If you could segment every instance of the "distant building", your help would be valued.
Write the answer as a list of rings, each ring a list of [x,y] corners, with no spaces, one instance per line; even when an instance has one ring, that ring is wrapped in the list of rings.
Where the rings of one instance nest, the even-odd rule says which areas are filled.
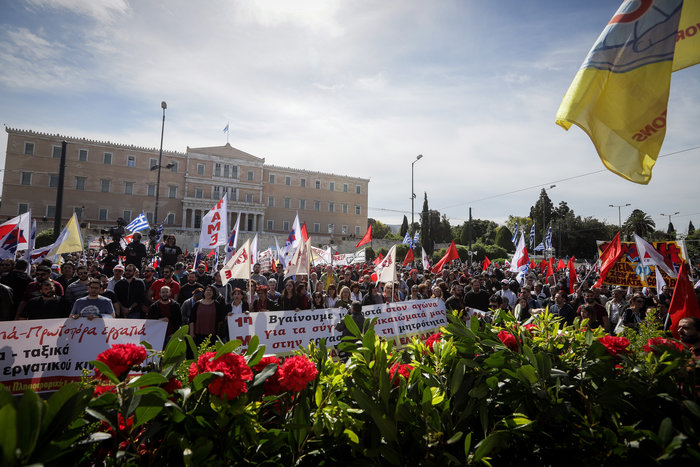
[[[227,192],[230,227],[241,212],[241,231],[288,233],[297,210],[309,233],[363,236],[367,225],[368,195],[368,179],[265,164],[265,160],[227,145],[214,147],[189,148],[184,152],[163,151],[159,203],[159,219],[153,220],[157,179],[159,151],[154,149],[6,128],[8,139],[0,216],[10,218],[31,209],[33,217],[54,221],[62,140],[67,142],[62,219],[66,219],[75,212],[81,222],[93,227],[114,225],[118,216],[128,221],[143,211],[153,227],[165,220],[165,226],[172,229],[200,229],[202,216]]]

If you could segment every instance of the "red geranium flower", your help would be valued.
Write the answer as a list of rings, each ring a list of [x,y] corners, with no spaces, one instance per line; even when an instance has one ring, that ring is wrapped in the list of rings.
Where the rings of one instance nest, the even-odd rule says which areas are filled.
[[[170,394],[173,394],[175,390],[183,388],[182,387],[182,385],[180,381],[176,378],[171,378],[168,382],[163,385],[162,388],[163,389]]]
[[[433,346],[435,342],[437,342],[442,339],[443,336],[441,332],[440,332],[430,335],[425,343],[428,348],[432,351],[433,351]]]
[[[603,345],[604,345],[609,354],[616,356],[620,353],[627,353],[627,348],[630,344],[630,342],[627,338],[607,335],[603,337],[597,339]]]
[[[406,381],[410,377],[410,373],[414,368],[409,364],[404,364],[396,363],[390,368],[389,372],[390,380],[394,381],[393,382],[394,386],[400,386],[400,379],[397,375],[404,378]]]
[[[93,397],[96,398],[108,392],[115,392],[115,388],[114,386],[106,385],[98,385],[97,387],[96,385],[94,392]]]
[[[647,344],[643,346],[644,351],[649,352],[654,351],[653,346],[664,346],[677,349],[679,351],[683,351],[685,348],[683,344],[677,341],[668,339],[661,337],[655,337],[648,340]]]
[[[502,343],[512,351],[518,351],[518,344],[517,340],[513,334],[505,330],[501,330],[497,336]]]
[[[189,377],[191,382],[198,374],[209,372],[222,372],[223,376],[217,377],[209,383],[208,389],[211,394],[230,400],[234,399],[242,393],[248,392],[246,382],[253,380],[253,373],[246,363],[245,358],[240,355],[232,353],[223,354],[219,358],[212,360],[216,353],[214,352],[207,352],[199,356],[198,362],[193,362],[189,369]]]
[[[539,331],[539,329],[537,325],[533,323],[529,323],[531,324],[527,324],[523,327],[531,333],[533,333]]]
[[[280,386],[283,390],[295,392],[300,391],[306,387],[307,383],[313,381],[316,377],[318,373],[315,365],[305,356],[292,356],[285,360],[281,367],[278,368],[279,382]]]
[[[261,359],[259,363],[255,365],[252,369],[255,373],[258,373],[265,369],[268,365],[272,364],[279,365],[279,358],[275,356],[266,356]]]
[[[112,371],[120,379],[126,376],[129,372],[132,366],[141,364],[147,358],[146,349],[142,346],[128,343],[126,344],[115,344],[110,348],[101,353],[97,356],[96,360],[105,363]],[[95,370],[96,377],[105,379],[99,370]]]

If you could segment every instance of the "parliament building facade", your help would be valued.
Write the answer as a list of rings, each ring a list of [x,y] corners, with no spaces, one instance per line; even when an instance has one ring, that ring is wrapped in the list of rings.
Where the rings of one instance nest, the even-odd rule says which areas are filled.
[[[345,176],[266,164],[264,159],[241,151],[228,144],[224,146],[189,148],[184,152],[163,151],[161,162],[158,219],[154,219],[159,153],[157,149],[110,143],[17,129],[5,128],[8,136],[0,219],[4,220],[30,210],[33,217],[52,223],[55,215],[60,162],[63,140],[67,142],[62,211],[64,221],[75,212],[82,224],[95,228],[113,226],[119,216],[128,222],[141,212],[145,212],[151,226],[157,226],[165,219],[165,229],[198,230],[203,216],[224,194],[228,194],[229,226],[233,225],[241,213],[240,231],[278,233],[288,233],[297,212],[310,233],[351,237],[364,235],[367,225],[369,179]]]

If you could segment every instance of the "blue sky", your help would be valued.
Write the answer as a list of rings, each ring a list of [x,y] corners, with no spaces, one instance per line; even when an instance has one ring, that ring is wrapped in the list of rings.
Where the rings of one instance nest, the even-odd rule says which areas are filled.
[[[700,66],[673,74],[667,134],[661,154],[681,153],[658,159],[650,185],[636,185],[606,171],[566,181],[561,180],[604,169],[588,137],[576,127],[567,132],[553,123],[562,98],[590,47],[619,6],[619,1],[439,1],[252,1],[0,0],[0,121],[7,126],[149,147],[160,145],[161,100],[168,101],[164,147],[169,150],[225,144],[224,125],[231,124],[230,144],[275,164],[370,178],[369,215],[388,223],[400,223],[405,211],[410,220],[411,163],[419,153],[425,157],[415,164],[416,210],[420,210],[425,190],[431,207],[445,213],[454,224],[463,222],[471,205],[474,217],[502,222],[510,215],[527,216],[542,187],[557,184],[548,194],[555,204],[565,200],[576,213],[617,224],[619,212],[608,204],[633,204],[623,210],[623,219],[635,208],[646,210],[663,230],[669,220],[659,214],[680,212],[672,221],[684,233],[690,220],[700,228],[700,169],[700,137]],[[0,133],[0,157],[4,160],[7,133]],[[508,195],[499,195],[528,187],[533,188]]]

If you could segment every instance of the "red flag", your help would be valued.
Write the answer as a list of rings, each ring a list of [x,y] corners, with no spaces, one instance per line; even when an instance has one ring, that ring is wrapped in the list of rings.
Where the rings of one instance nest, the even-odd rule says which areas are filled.
[[[557,271],[559,271],[566,268],[566,264],[564,263],[562,259],[559,259],[557,266]]]
[[[489,267],[491,264],[491,262],[487,256],[485,256],[485,259],[484,259],[482,271],[486,271]]]
[[[612,267],[622,254],[622,249],[620,239],[620,232],[618,232],[610,244],[604,250],[600,257],[601,264],[600,271],[600,277],[594,286],[599,288],[602,284],[608,272]]]
[[[271,271],[277,273],[276,262],[273,257],[273,260],[271,262]]]
[[[550,258],[550,260],[547,264],[547,278],[554,275],[553,264],[553,258]]]
[[[374,260],[373,264],[378,265],[382,262],[383,258],[384,258],[382,254],[380,253],[378,257]]]
[[[214,255],[216,250],[212,249],[207,256],[209,258],[210,258]]]
[[[569,273],[570,293],[574,293],[574,287],[576,283],[577,279],[577,276],[575,268],[574,261],[575,257],[572,256],[569,260],[568,265]]]
[[[414,261],[414,256],[413,252],[411,248],[409,248],[403,262],[403,266],[405,266]]]
[[[546,260],[544,259],[543,259],[540,265],[541,272],[547,270],[547,264],[548,264]]]
[[[362,245],[369,243],[372,241],[372,224],[370,224],[367,230],[367,231],[360,241],[356,244],[356,248],[358,248]]]
[[[435,273],[439,273],[443,268],[447,264],[454,260],[459,258],[458,252],[457,252],[454,240],[453,240],[448,248],[446,253],[444,257],[434,266],[431,272]]]
[[[301,227],[301,234],[304,241],[307,241],[309,238],[305,222],[304,222]]]
[[[533,258],[532,260],[531,258],[529,266],[531,270],[536,268],[536,265]]]
[[[679,271],[676,286],[670,303],[668,312],[671,319],[671,331],[674,338],[679,339],[678,328],[678,324],[681,319],[688,317],[695,317],[700,318],[700,309],[694,292],[693,285],[689,279],[687,263],[683,262]]]

